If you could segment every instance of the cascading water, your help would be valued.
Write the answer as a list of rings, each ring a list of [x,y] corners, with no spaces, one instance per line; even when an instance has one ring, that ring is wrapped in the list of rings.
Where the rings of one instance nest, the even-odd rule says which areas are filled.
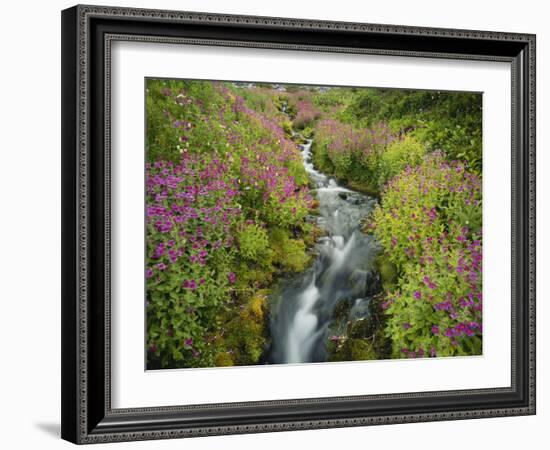
[[[375,202],[372,198],[339,186],[335,180],[316,170],[313,166],[311,155],[312,139],[302,146],[304,166],[317,188],[315,192],[319,203],[318,225],[327,231],[327,236],[320,239],[316,245],[317,258],[310,268],[292,280],[286,280],[280,287],[279,294],[274,298],[270,324],[272,341],[267,361],[272,364],[283,363],[326,362],[327,355],[326,344],[335,306],[340,301],[349,301],[352,305],[350,313],[354,319],[367,315],[368,303],[367,292],[374,258],[378,251],[378,245],[373,238],[361,232],[361,220],[370,212]]]

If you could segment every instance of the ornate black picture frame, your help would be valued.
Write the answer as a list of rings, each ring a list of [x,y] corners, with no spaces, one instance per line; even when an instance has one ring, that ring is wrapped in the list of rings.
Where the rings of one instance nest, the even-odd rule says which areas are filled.
[[[275,18],[91,6],[77,6],[62,11],[62,438],[78,444],[91,443],[323,428],[535,414],[535,35],[524,34]],[[110,52],[112,43],[117,40],[283,49],[510,62],[512,69],[512,212],[512,359],[511,387],[502,388],[373,395],[128,409],[113,409],[111,405],[110,298],[110,182]]]

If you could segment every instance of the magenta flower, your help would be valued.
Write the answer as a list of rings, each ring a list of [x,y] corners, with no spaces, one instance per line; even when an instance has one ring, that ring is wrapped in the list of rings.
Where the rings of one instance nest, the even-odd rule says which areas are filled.
[[[448,300],[446,301],[437,303],[433,306],[435,310],[436,310],[443,311],[441,310],[447,311],[451,311],[452,309],[452,303]]]
[[[184,281],[182,284],[183,287],[189,289],[193,290],[196,289],[197,285],[195,281],[196,280],[184,280]]]

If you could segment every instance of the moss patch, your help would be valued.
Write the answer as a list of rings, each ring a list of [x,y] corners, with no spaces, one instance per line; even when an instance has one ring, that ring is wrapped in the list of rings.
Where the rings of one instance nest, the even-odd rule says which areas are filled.
[[[291,239],[285,231],[279,228],[273,228],[270,233],[270,244],[273,251],[273,263],[279,266],[283,271],[290,272],[300,272],[305,270],[311,262],[311,256],[306,253],[306,243],[301,239]]]
[[[380,254],[375,260],[375,266],[377,270],[380,274],[383,289],[386,290],[391,289],[396,283],[398,278],[398,274],[397,267],[390,261],[388,256],[384,254]]]

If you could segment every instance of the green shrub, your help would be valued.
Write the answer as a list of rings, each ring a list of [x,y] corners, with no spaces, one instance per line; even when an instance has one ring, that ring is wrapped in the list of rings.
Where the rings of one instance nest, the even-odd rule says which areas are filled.
[[[412,136],[407,136],[403,139],[393,141],[380,156],[378,171],[378,185],[381,187],[389,180],[403,171],[408,166],[413,167],[419,164],[426,153],[426,147]]]
[[[267,257],[269,253],[269,243],[267,230],[257,224],[245,225],[242,230],[238,231],[237,236],[237,240],[239,247],[239,254],[244,258],[251,261],[256,262]]]
[[[282,123],[282,127],[286,135],[290,137],[291,136],[292,136],[293,129],[292,126],[292,122],[288,120],[284,120]]]
[[[309,139],[313,138],[314,132],[315,131],[314,127],[307,126],[309,127],[305,127],[301,132],[302,136],[307,139]]]
[[[441,91],[405,90],[369,88],[356,91],[343,109],[338,112],[337,118],[356,127],[369,127],[381,121],[389,123],[392,131],[404,134],[413,133],[418,140],[427,147],[429,151],[442,150],[450,160],[462,160],[470,170],[480,174],[482,162],[482,94],[476,93]]]
[[[308,184],[309,180],[309,177],[307,173],[304,168],[302,161],[292,160],[285,165],[287,166],[289,175],[294,178],[295,183],[300,186],[304,186]]]

